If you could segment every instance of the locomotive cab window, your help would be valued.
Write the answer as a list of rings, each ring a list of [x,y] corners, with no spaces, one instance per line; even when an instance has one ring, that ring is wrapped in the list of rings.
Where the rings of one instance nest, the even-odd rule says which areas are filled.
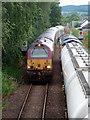
[[[31,53],[31,58],[48,58],[48,50],[44,48],[42,49],[32,49],[30,55]]]

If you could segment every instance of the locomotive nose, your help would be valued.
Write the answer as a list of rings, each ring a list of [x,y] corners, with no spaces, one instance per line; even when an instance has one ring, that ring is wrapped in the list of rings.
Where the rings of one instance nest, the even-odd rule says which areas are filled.
[[[40,67],[40,64],[38,64],[38,67]]]

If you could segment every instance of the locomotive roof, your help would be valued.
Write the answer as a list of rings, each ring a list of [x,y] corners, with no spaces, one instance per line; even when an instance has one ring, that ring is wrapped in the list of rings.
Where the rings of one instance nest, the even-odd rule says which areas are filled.
[[[67,34],[63,36],[62,35],[61,40],[62,42],[67,40],[70,39],[74,39],[78,40],[79,39],[74,36],[70,34]]]
[[[55,34],[58,29],[54,27],[47,29],[46,31],[41,34],[38,38],[39,39],[43,37],[45,37],[52,40],[53,42],[54,40]]]
[[[35,45],[40,43],[44,45],[45,45],[51,49],[52,52],[53,48],[54,42],[56,32],[60,29],[58,28],[61,28],[61,26],[55,26],[57,27],[52,27],[48,29],[39,36],[30,46],[31,48],[31,46],[35,46]]]
[[[33,47],[38,44],[42,44],[44,46],[48,46],[46,47],[50,48],[51,51],[53,51],[53,43],[50,39],[44,38],[40,38],[40,39],[33,42],[30,46],[31,47]]]
[[[75,42],[80,44],[83,45],[81,41],[77,39],[75,39],[71,38],[73,39],[69,39],[67,40],[62,42],[60,46],[64,45],[68,43]]]
[[[60,25],[58,26],[54,26],[57,28],[62,29],[63,28],[64,30],[64,27]]]

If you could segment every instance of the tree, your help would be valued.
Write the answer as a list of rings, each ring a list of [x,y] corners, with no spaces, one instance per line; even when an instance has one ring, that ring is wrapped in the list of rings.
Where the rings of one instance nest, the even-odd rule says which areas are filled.
[[[76,29],[78,27],[80,27],[80,23],[77,22],[75,25]]]
[[[51,26],[54,26],[62,24],[61,23],[61,7],[59,7],[59,2],[55,3],[57,2],[51,4],[51,9],[50,18]]]
[[[78,16],[79,15],[73,14],[71,15],[70,15],[66,17],[62,17],[62,24],[65,25],[66,25],[68,22],[71,27],[72,21],[78,21],[82,19]]]
[[[21,56],[21,48],[23,41],[27,41],[31,44],[40,34],[50,26],[49,17],[50,11],[50,7],[51,3],[47,2],[48,3],[31,2],[3,2],[2,5],[2,45],[3,59],[3,63],[7,64],[16,62],[16,61],[18,62]]]

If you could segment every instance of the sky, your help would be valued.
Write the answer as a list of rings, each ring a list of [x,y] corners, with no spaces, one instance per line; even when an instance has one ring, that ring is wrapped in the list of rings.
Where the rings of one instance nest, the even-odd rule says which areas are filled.
[[[60,6],[73,5],[88,5],[88,3],[90,0],[60,0]]]

